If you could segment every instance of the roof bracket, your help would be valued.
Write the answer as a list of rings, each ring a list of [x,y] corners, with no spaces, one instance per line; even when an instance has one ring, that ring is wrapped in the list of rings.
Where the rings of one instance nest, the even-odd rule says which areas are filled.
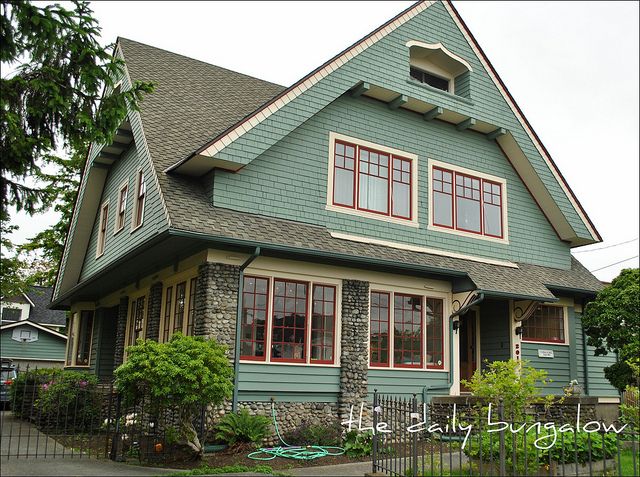
[[[397,109],[408,102],[408,98],[406,95],[402,94],[393,99],[391,102],[388,103],[389,108],[393,110]]]
[[[430,121],[436,118],[444,113],[444,109],[439,106],[437,106],[432,109],[426,112],[423,116],[424,120],[429,121]]]
[[[493,131],[489,133],[486,134],[486,138],[490,141],[492,141],[496,139],[501,136],[503,136],[507,134],[507,130],[503,128],[498,128]]]
[[[369,91],[371,87],[369,83],[367,82],[361,82],[352,89],[351,90],[351,95],[354,97],[358,97],[365,93]]]
[[[456,127],[457,130],[462,131],[468,129],[476,124],[476,119],[469,117],[469,118],[457,124]]]

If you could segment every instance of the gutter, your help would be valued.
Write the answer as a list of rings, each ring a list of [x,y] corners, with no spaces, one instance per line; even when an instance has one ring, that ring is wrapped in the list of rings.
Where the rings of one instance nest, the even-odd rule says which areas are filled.
[[[446,390],[450,394],[453,383],[453,364],[454,360],[453,351],[453,325],[454,321],[453,318],[465,314],[470,308],[479,304],[485,300],[485,292],[479,291],[477,295],[477,298],[450,315],[449,318],[449,369],[447,373],[447,385],[428,386],[423,387],[423,403],[430,403],[430,398],[429,394],[433,391],[442,391]]]
[[[237,412],[238,400],[239,371],[240,359],[240,348],[241,326],[243,303],[244,270],[261,254],[261,250],[259,246],[257,246],[252,254],[240,267],[238,288],[237,303],[236,328],[235,333],[234,366],[234,383],[232,399],[232,412]]]

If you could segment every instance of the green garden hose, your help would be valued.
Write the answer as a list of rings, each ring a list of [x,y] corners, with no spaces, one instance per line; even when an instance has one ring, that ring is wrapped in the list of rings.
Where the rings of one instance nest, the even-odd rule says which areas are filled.
[[[276,433],[282,445],[283,446],[261,448],[254,452],[250,453],[247,457],[254,460],[263,461],[268,461],[280,457],[297,460],[313,460],[321,457],[342,455],[345,451],[342,447],[332,446],[321,446],[317,445],[299,446],[292,446],[286,443],[280,433],[276,417],[276,413],[274,404],[272,401],[272,417]]]

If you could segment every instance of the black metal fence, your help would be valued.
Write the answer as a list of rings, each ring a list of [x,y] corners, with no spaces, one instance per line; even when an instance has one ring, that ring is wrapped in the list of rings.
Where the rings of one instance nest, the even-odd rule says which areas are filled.
[[[522,476],[533,475],[556,476],[638,476],[639,464],[638,430],[621,422],[609,423],[594,421],[581,423],[576,409],[561,410],[551,419],[548,413],[531,411],[517,418],[500,403],[488,414],[489,406],[461,410],[422,403],[415,395],[411,398],[375,394],[373,398],[373,433],[372,472],[396,476]]]
[[[120,461],[133,459],[143,462],[168,462],[189,457],[178,443],[177,432],[181,410],[175,407],[160,407],[144,392],[134,405],[125,406],[113,383],[99,384],[78,378],[72,379],[55,371],[40,370],[35,372],[27,369],[24,373],[19,373],[14,383],[3,383],[9,397],[0,414],[0,458],[23,458],[32,457],[55,458],[106,458]],[[206,416],[206,405],[193,422],[200,441],[204,446],[209,431]]]

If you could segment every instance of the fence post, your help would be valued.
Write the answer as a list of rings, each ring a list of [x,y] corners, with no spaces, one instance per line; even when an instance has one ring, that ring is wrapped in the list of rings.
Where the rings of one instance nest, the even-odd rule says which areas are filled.
[[[412,476],[418,476],[418,463],[417,440],[417,432],[412,432],[411,439],[412,439],[411,460]],[[412,397],[412,410],[411,414],[410,425],[414,424],[413,420],[418,413],[417,404],[417,398],[415,392]]]
[[[378,398],[377,389],[374,389],[373,400],[373,410],[372,414],[373,428],[372,454],[372,471],[375,475],[377,465],[378,443],[378,435],[377,431],[378,417]]]
[[[506,475],[505,445],[505,438],[504,429],[501,429],[499,436],[499,474],[503,476]],[[504,422],[504,406],[503,399],[500,397],[499,402],[498,410],[500,422]]]
[[[118,461],[118,453],[120,438],[120,430],[121,406],[122,396],[118,392],[116,404],[115,421],[115,427],[114,434],[112,438],[112,442],[111,451],[109,458],[114,461]]]

